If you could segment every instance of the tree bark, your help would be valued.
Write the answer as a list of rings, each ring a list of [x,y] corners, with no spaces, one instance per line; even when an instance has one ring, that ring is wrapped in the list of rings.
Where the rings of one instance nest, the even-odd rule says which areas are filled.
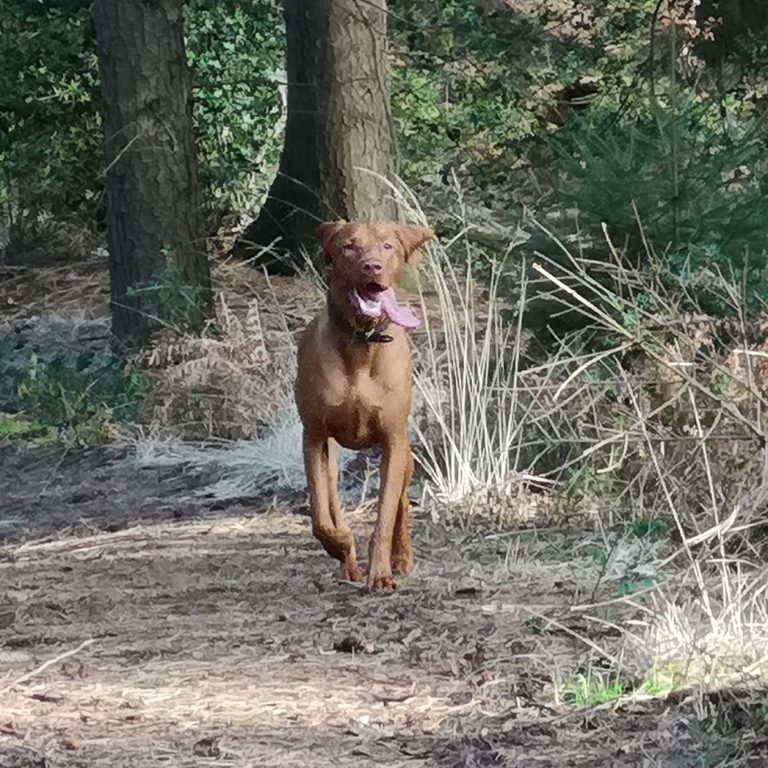
[[[391,181],[396,169],[396,143],[390,105],[390,81],[387,55],[386,0],[283,0],[287,39],[288,111],[285,137],[279,171],[257,219],[247,227],[233,248],[235,255],[256,259],[274,273],[294,272],[301,263],[300,250],[312,242],[317,222],[330,218],[373,220],[394,218],[398,211],[384,178]],[[280,258],[287,250],[291,257]]]
[[[310,11],[305,0],[284,0],[283,8],[286,36],[287,113],[284,140],[277,174],[256,220],[250,224],[236,242],[233,250],[235,255],[247,258],[255,256],[275,243],[276,254],[264,252],[259,260],[273,273],[290,273],[295,271],[291,263],[284,260],[282,253],[287,250],[296,254],[312,235],[318,203],[319,170],[314,140],[317,130],[317,91],[314,79],[315,65],[315,38]]]
[[[95,0],[93,7],[102,88],[106,162],[107,236],[110,257],[112,326],[115,337],[129,347],[145,342],[154,329],[170,326],[185,330],[201,330],[212,309],[211,287],[199,193],[191,108],[191,87],[184,49],[182,0]]]
[[[391,181],[395,170],[396,145],[390,106],[390,79],[387,54],[387,0],[323,0],[324,8],[315,20],[318,30],[317,61],[320,189],[326,208],[320,215],[352,219],[394,218],[397,211],[386,184],[367,171],[371,171]]]

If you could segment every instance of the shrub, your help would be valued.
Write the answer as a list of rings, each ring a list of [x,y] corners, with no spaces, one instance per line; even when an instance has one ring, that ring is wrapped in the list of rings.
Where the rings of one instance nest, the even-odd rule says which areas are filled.
[[[53,428],[63,436],[86,442],[106,438],[112,423],[132,421],[136,418],[147,387],[146,379],[139,373],[123,369],[114,356],[84,354],[72,359],[58,358],[48,363],[41,363],[35,355],[31,358],[25,378],[20,383],[18,393],[18,407],[23,416],[44,428]]]
[[[188,57],[193,79],[193,106],[200,161],[200,175],[210,226],[216,227],[226,214],[251,210],[260,200],[261,188],[266,189],[282,145],[283,104],[280,92],[284,88],[283,57],[284,44],[283,23],[280,0],[192,0],[187,6],[187,41]]]
[[[99,118],[94,106],[97,83],[96,60],[93,52],[87,3],[82,0],[60,0],[55,3],[14,2],[3,3],[0,18],[3,33],[0,37],[0,168],[0,207],[7,218],[12,241],[33,237],[43,218],[52,217],[64,221],[93,222],[101,193],[102,144]]]
[[[757,299],[768,291],[767,251],[764,224],[768,216],[768,165],[763,148],[768,135],[763,120],[754,118],[718,126],[715,105],[691,100],[675,108],[666,109],[654,120],[597,124],[588,120],[575,121],[560,138],[560,181],[556,196],[557,204],[576,211],[583,235],[602,241],[601,223],[605,223],[613,241],[629,247],[630,257],[639,259],[646,268],[658,269],[659,261],[678,281],[690,286],[711,309],[725,310],[707,292],[706,273],[720,273],[747,287],[753,309],[760,305]],[[644,243],[653,247],[655,258],[648,258]]]

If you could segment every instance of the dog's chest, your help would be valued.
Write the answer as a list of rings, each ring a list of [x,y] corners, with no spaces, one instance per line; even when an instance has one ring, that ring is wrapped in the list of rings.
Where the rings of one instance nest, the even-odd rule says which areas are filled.
[[[364,447],[378,441],[381,433],[384,414],[383,399],[380,385],[366,376],[350,381],[339,381],[321,396],[324,406],[326,427],[331,435],[341,444],[351,448]]]
[[[392,329],[393,340],[387,344],[372,346],[350,344],[348,339],[339,339],[321,320],[305,333],[299,348],[296,394],[297,405],[304,427],[314,433],[323,432],[347,448],[360,449],[383,443],[387,435],[392,436],[406,432],[411,396],[411,367],[410,348],[407,337],[397,328]]]
[[[388,387],[387,383],[363,373],[352,377],[340,377],[332,382],[328,389],[320,395],[325,413],[325,422],[328,432],[343,446],[355,449],[365,448],[382,442],[382,436],[391,429],[392,425],[402,420],[407,423],[408,395],[399,388]]]

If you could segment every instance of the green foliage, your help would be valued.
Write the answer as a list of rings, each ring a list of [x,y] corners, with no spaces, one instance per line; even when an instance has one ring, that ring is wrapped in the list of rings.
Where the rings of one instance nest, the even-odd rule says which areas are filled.
[[[634,594],[641,591],[653,588],[656,582],[651,577],[647,577],[641,580],[625,579],[620,582],[618,591],[621,596],[626,596]]]
[[[9,444],[40,445],[55,441],[57,436],[56,430],[41,424],[38,420],[31,419],[22,414],[14,414],[0,413],[0,446]]]
[[[577,708],[589,707],[615,700],[625,694],[628,686],[614,675],[595,669],[591,669],[584,673],[575,674],[562,681],[559,686],[561,695],[568,704]]]
[[[631,533],[637,538],[641,538],[654,539],[661,538],[667,534],[668,530],[668,526],[665,521],[657,518],[639,518],[631,523]]]
[[[391,30],[397,57],[393,81],[393,111],[397,119],[406,179],[417,184],[427,175],[434,177],[447,167],[455,169],[465,186],[481,192],[483,201],[509,201],[513,185],[519,188],[532,162],[547,163],[550,152],[546,138],[559,130],[582,99],[593,108],[612,113],[633,103],[638,67],[642,63],[654,1],[608,0],[589,4],[590,18],[581,24],[570,10],[553,5],[524,5],[498,13],[482,12],[480,5],[457,0],[422,0],[415,2],[392,0]]]
[[[768,289],[767,246],[764,229],[768,214],[768,165],[763,148],[768,137],[764,119],[744,119],[719,123],[715,104],[692,100],[660,112],[657,119],[629,122],[575,120],[559,139],[561,179],[556,198],[558,205],[578,209],[581,230],[598,238],[604,221],[614,242],[628,246],[631,253],[645,254],[644,240],[651,244],[669,277],[687,287],[697,280],[696,294],[706,303],[706,282],[701,279],[706,270],[743,282],[752,296],[765,296]]]
[[[604,568],[607,565],[610,558],[610,553],[605,547],[600,547],[593,550],[591,557],[592,561],[597,565]]]
[[[3,3],[0,12],[0,125],[0,206],[9,220],[12,236],[33,234],[42,214],[62,220],[83,222],[93,220],[101,192],[100,180],[101,150],[100,122],[93,103],[97,87],[96,60],[93,51],[87,3],[79,0],[44,3],[17,0]]]
[[[414,182],[427,174],[436,175],[442,168],[453,167],[479,187],[506,183],[524,140],[530,138],[542,125],[541,101],[525,98],[548,75],[530,67],[526,55],[532,45],[542,44],[536,24],[521,15],[503,22],[479,13],[472,5],[458,0],[447,2],[425,1],[417,3],[392,2],[391,26],[400,66],[395,66],[393,73],[393,113],[397,122],[406,179]]]
[[[653,669],[643,682],[639,689],[641,693],[662,698],[683,687],[688,676],[686,669],[674,664],[665,664]]]
[[[18,391],[19,416],[7,423],[6,430],[14,429],[17,438],[37,429],[49,437],[53,431],[63,438],[80,442],[94,442],[108,437],[111,423],[135,420],[147,388],[146,378],[138,372],[124,370],[114,356],[83,354],[74,359],[58,358],[48,363],[41,363],[35,355],[30,360],[25,378],[21,381]]]
[[[279,91],[286,81],[283,70],[284,42],[283,22],[280,0],[192,0],[187,7],[187,38],[188,60],[192,71],[194,100],[193,105],[200,161],[200,179],[211,225],[215,225],[225,214],[250,208],[258,186],[265,187],[282,145],[281,118],[283,108]]]

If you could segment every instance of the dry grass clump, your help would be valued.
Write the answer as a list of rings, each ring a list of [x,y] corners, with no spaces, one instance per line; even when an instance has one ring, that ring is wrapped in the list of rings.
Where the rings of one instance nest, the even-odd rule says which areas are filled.
[[[273,420],[284,390],[291,387],[291,356],[269,352],[260,318],[261,312],[258,299],[252,298],[243,318],[228,308],[223,297],[218,295],[218,329],[215,337],[179,335],[168,329],[156,335],[152,346],[138,357],[137,361],[152,379],[152,387],[144,408],[144,420],[153,427],[189,439],[218,438],[233,439],[253,437]]]
[[[655,691],[693,685],[705,689],[764,683],[768,674],[768,630],[765,508],[768,494],[764,415],[767,393],[764,374],[765,318],[747,321],[747,299],[733,283],[718,275],[707,275],[710,302],[720,303],[724,317],[703,313],[694,294],[684,287],[630,268],[608,241],[610,260],[603,264],[574,257],[563,247],[564,259],[560,263],[542,257],[534,266],[548,299],[588,321],[577,338],[565,342],[573,351],[573,362],[551,405],[573,415],[560,423],[578,424],[578,436],[561,471],[568,480],[565,493],[582,506],[589,498],[606,500],[596,517],[602,525],[629,519],[640,522],[666,520],[674,547],[641,598],[625,600],[639,613],[624,629],[625,659]]]
[[[748,330],[743,319],[727,320],[688,310],[683,303],[691,296],[675,297],[661,281],[608,264],[600,276],[597,265],[574,259],[568,267],[542,263],[534,266],[549,287],[549,298],[585,315],[591,324],[581,332],[603,347],[585,352],[569,341],[574,353],[570,371],[551,407],[568,399],[583,447],[568,460],[569,465],[604,476],[611,493],[629,500],[645,513],[668,514],[673,507],[680,518],[680,536],[700,534],[713,518],[718,524],[738,505],[740,509],[740,527],[757,519],[762,508],[752,497],[764,495],[766,461],[763,416],[767,393],[762,374],[765,339],[758,324]],[[583,362],[576,366],[576,353],[581,351]],[[734,297],[723,291],[723,300]]]
[[[564,245],[558,263],[542,256],[534,268],[534,281],[504,261],[491,265],[481,312],[475,303],[480,255],[463,230],[454,240],[430,246],[426,269],[441,310],[438,327],[427,315],[426,332],[417,340],[414,418],[415,448],[427,482],[427,494],[436,504],[463,504],[473,496],[502,493],[520,483],[555,490],[562,513],[605,526],[628,520],[669,515],[669,501],[681,514],[681,535],[701,533],[713,513],[719,519],[742,498],[761,494],[768,464],[764,443],[763,413],[768,402],[768,342],[762,324],[747,321],[741,308],[746,305],[736,286],[710,275],[729,320],[707,314],[696,306],[696,296],[631,267],[609,244],[609,259],[602,263],[572,255]],[[525,310],[542,301],[548,301],[553,315],[569,312],[577,329],[562,336],[536,337],[522,327]],[[760,504],[741,504],[741,516],[750,508],[759,516]],[[510,290],[509,273],[514,271],[521,275]]]

